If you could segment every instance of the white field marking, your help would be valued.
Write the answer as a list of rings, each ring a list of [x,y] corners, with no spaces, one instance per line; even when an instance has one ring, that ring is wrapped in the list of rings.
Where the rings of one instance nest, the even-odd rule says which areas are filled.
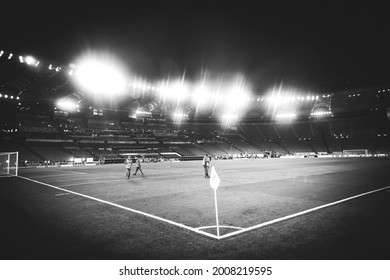
[[[219,228],[229,228],[234,229],[241,230],[244,228],[240,227],[230,226],[219,225]],[[214,225],[212,226],[208,226],[198,227],[197,229],[201,230],[204,229],[215,228],[218,226]]]
[[[179,223],[163,218],[150,214],[137,210],[130,208],[114,203],[93,197],[65,189],[52,185],[42,182],[31,179],[26,177],[18,176],[20,178],[40,184],[65,192],[76,195],[93,200],[113,206],[138,214],[151,218],[173,225],[186,229],[193,232],[207,236],[213,238],[217,238],[217,236],[202,231],[195,228],[190,227],[183,224]]]
[[[385,187],[367,192],[357,195],[343,199],[330,203],[316,207],[306,210],[293,214],[279,218],[250,227],[237,231],[220,236],[219,236],[218,240],[229,237],[246,232],[252,230],[256,229],[272,224],[279,222],[296,217],[302,215],[312,212],[344,202],[350,200],[358,198],[367,195],[377,192],[384,191],[382,190],[390,189],[390,186]]]

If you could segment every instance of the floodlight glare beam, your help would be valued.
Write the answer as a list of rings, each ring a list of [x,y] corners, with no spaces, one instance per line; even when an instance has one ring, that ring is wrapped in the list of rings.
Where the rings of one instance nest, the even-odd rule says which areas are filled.
[[[118,63],[114,62],[109,56],[97,56],[83,58],[76,68],[71,64],[71,68],[75,71],[71,72],[75,76],[75,80],[81,88],[93,94],[105,96],[105,95],[118,94],[124,93],[127,83],[124,71],[121,68]]]

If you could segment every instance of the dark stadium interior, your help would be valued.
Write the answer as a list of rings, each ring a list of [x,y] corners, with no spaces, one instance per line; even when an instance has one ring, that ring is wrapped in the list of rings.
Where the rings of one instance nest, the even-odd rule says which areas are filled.
[[[4,39],[0,43],[0,200],[1,234],[8,247],[0,253],[0,259],[319,259],[390,259],[388,213],[390,150],[390,58],[386,41],[389,37],[387,16],[362,6],[357,13],[349,7],[325,7],[308,12],[299,5],[296,10],[257,9],[232,5],[184,6],[157,5],[152,7],[139,3],[129,10],[96,5],[94,16],[65,7],[56,15],[63,20],[48,24],[46,15],[37,16],[26,8],[20,12],[21,24],[5,29],[9,21],[4,15]],[[223,181],[220,193],[225,220],[221,219],[229,230],[251,228],[268,221],[355,196],[360,198],[318,211],[220,240],[214,234],[198,235],[199,229],[214,222],[212,199],[207,192],[198,192],[206,186],[201,161],[207,153]],[[140,157],[146,176],[124,179],[124,161],[128,157]],[[7,158],[7,152],[19,152],[14,162]],[[149,214],[164,218],[168,223],[150,219]]]

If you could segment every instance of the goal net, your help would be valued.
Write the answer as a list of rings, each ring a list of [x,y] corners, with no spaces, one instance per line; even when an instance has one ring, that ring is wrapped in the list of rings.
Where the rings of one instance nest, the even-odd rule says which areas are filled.
[[[344,156],[352,156],[350,157],[357,156],[367,156],[368,154],[368,150],[366,149],[349,149],[347,150],[343,150],[342,153]]]
[[[0,152],[0,176],[5,176],[9,175],[16,176],[18,175],[18,152]]]

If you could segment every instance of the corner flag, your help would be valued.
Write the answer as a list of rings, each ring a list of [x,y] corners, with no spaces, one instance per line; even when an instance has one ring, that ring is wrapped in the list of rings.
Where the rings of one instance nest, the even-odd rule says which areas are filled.
[[[214,166],[212,166],[210,176],[210,184],[211,188],[214,188],[212,189],[217,190],[220,183],[221,182],[219,177],[215,170]]]

